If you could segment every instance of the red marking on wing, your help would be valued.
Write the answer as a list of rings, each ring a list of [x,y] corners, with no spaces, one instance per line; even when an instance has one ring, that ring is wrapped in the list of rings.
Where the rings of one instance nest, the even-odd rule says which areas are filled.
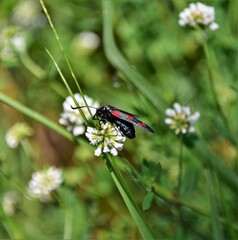
[[[121,116],[120,115],[120,111],[118,111],[114,110],[116,111],[111,111],[111,114],[117,117]]]
[[[134,115],[130,113],[126,112],[122,110],[111,110],[111,114],[116,117],[129,122],[133,124],[138,126],[139,127],[143,128],[150,132],[154,133],[154,130],[152,129],[146,124],[137,119],[136,115]],[[110,107],[114,109],[116,108]]]
[[[129,115],[127,119],[128,120],[133,120],[134,118],[134,116],[130,115]]]
[[[138,122],[138,126],[140,127],[144,127],[148,125],[142,122]]]

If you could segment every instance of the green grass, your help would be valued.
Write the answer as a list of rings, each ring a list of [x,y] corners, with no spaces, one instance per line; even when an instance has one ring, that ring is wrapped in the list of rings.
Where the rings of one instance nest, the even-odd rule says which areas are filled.
[[[27,18],[31,11],[22,13],[19,9],[19,1],[3,1],[0,10],[0,39],[10,39],[15,33],[21,31],[26,41],[26,50],[19,51],[7,41],[1,41],[0,84],[0,199],[2,200],[6,192],[13,191],[19,195],[18,203],[13,216],[9,216],[0,204],[0,239],[174,239],[237,239],[238,234],[237,215],[238,164],[237,79],[238,48],[237,41],[237,15],[235,10],[238,6],[237,1],[202,1],[206,4],[216,8],[216,21],[220,27],[217,31],[203,30],[199,28],[184,28],[178,25],[178,15],[191,1],[112,1],[108,0],[96,1],[74,1],[40,1],[35,7],[34,14]],[[84,135],[76,138],[62,126],[58,122],[64,100],[68,96],[77,92],[87,95],[100,103],[100,105],[109,104],[137,115],[155,130],[155,135],[136,127],[136,139],[127,139],[122,150],[117,158],[105,153],[100,157],[94,156],[94,148]],[[32,173],[51,165],[62,168],[64,181],[54,196],[54,201],[45,203],[27,198],[27,189]],[[197,134],[182,137],[177,136],[164,122],[166,109],[171,107],[174,102],[190,107],[192,113],[199,111],[201,116],[195,125]],[[26,122],[33,130],[32,136],[23,139],[17,148],[13,149],[6,144],[5,136],[9,128],[17,122]],[[99,47],[94,50],[85,50],[77,44],[77,34],[83,31],[91,31],[97,33],[101,41]],[[87,126],[98,126],[97,122],[88,121],[84,116],[84,121]],[[10,47],[12,53],[6,57],[3,53],[6,46]],[[16,20],[17,14],[22,14],[20,18]]]

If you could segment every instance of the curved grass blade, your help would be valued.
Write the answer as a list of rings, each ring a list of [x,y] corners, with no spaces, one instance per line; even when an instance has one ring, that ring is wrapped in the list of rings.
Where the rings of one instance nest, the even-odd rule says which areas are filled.
[[[113,36],[112,17],[112,5],[111,0],[103,0],[103,33],[104,45],[105,53],[108,59],[114,67],[121,71],[136,88],[148,99],[159,112],[163,112],[167,105],[167,103],[160,97],[158,95],[153,86],[137,71],[136,71],[122,55],[116,46],[115,41]]]

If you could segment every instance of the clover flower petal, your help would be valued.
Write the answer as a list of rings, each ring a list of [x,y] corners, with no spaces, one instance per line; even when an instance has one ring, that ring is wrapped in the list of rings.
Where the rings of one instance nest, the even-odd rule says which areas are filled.
[[[19,122],[15,124],[7,131],[7,132],[5,136],[5,141],[6,139],[7,145],[11,148],[17,148],[17,147],[22,140],[26,137],[30,136],[33,134],[33,130],[32,129],[27,123],[23,122]]]
[[[184,26],[188,25],[193,27],[197,24],[201,25],[202,26],[206,26],[211,30],[213,31],[219,28],[219,26],[215,21],[215,11],[214,7],[208,6],[202,3],[198,2],[196,3],[191,3],[188,8],[185,8],[179,15],[179,25]]]
[[[18,205],[20,201],[20,197],[17,192],[13,191],[9,191],[4,194],[1,200],[2,207],[5,214],[9,216],[13,216]]]
[[[50,200],[51,196],[50,197],[51,192],[55,190],[60,186],[63,181],[62,172],[62,170],[52,166],[53,167],[48,168],[48,169],[37,172],[32,173],[32,178],[29,183],[28,186],[28,191],[30,195],[34,198],[38,198],[42,201],[46,201]]]
[[[115,156],[118,155],[118,151],[121,151],[123,148],[123,142],[125,142],[126,138],[113,124],[107,122],[106,124],[102,123],[100,127],[101,127],[101,131],[91,127],[87,127],[87,130],[85,134],[86,136],[89,140],[91,145],[97,145],[95,152],[94,151],[95,156],[99,156],[103,153],[110,153]]]
[[[94,50],[97,49],[100,43],[100,39],[98,35],[96,33],[92,32],[85,31],[78,34],[75,39],[78,45],[83,48],[90,50]]]
[[[68,96],[64,102],[63,105],[63,112],[60,114],[59,123],[65,126],[66,126],[67,130],[73,133],[74,136],[78,136],[84,134],[85,130],[84,122],[82,117],[79,111],[72,109],[71,106],[75,106],[75,104],[72,97]],[[89,96],[84,95],[84,97],[89,107],[90,106],[94,108],[90,108],[92,115],[94,115],[96,111],[95,107],[96,108],[100,107],[98,102],[94,102],[93,99],[88,97]],[[78,93],[77,92],[74,96],[80,107],[81,106],[85,106],[84,100],[83,100],[82,96]],[[92,117],[91,116],[87,108],[86,107],[81,109],[85,115],[86,119],[90,119]]]
[[[184,134],[195,132],[195,128],[194,126],[195,122],[199,119],[200,115],[200,113],[198,112],[196,112],[192,115],[191,116],[190,108],[186,106],[182,106],[178,103],[174,103],[173,105],[174,109],[166,109],[165,114],[170,118],[166,118],[165,120],[165,124],[170,125],[170,128],[174,130],[175,130],[175,134],[177,135],[181,133]]]

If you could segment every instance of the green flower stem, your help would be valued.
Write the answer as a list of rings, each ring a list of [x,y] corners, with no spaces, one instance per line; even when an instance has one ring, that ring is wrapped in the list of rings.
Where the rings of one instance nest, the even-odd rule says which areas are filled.
[[[215,193],[214,185],[212,179],[210,170],[208,168],[204,171],[206,171],[206,177],[208,190],[210,202],[211,210],[212,222],[213,238],[216,239],[223,239],[223,235],[222,233],[220,224],[218,220],[219,215],[218,210],[216,198]]]
[[[178,163],[178,171],[179,169],[178,178],[177,194],[181,199],[182,188],[182,184],[183,166],[183,135],[184,134],[180,133],[180,147]],[[178,217],[178,221],[179,221],[181,227],[177,230],[175,234],[177,239],[178,239],[185,235],[184,234],[185,229],[184,228],[183,211],[182,206],[181,204],[177,204]]]
[[[0,204],[0,215],[1,223],[4,227],[9,236],[9,239],[26,239],[23,235],[22,233],[16,224],[13,223],[13,222],[9,216],[6,216],[2,207],[2,204]]]
[[[180,134],[180,146],[179,159],[178,164],[179,168],[178,181],[178,188],[177,186],[178,192],[178,194],[180,197],[182,185],[182,181],[183,167],[183,134]]]
[[[112,17],[113,13],[112,12],[112,0],[102,0],[103,16],[103,40],[105,52],[106,55],[111,64],[125,75],[128,79],[139,91],[143,95],[149,100],[158,111],[164,114],[163,111],[167,106],[167,103],[163,99],[158,96],[158,94],[153,86],[149,84],[149,83],[138,71],[134,69],[131,65],[122,55],[116,46],[115,41],[113,36]]]
[[[121,195],[131,214],[131,215],[136,223],[141,234],[143,238],[144,239],[148,240],[152,239],[156,239],[153,233],[145,219],[141,211],[137,205],[134,198],[127,185],[117,167],[112,156],[104,153],[103,158],[105,161],[107,167],[110,172],[113,179]]]
[[[27,52],[23,52],[25,53],[19,53],[19,56],[18,56],[21,62],[26,69],[33,74],[36,78],[40,79],[44,79],[46,76],[46,75],[45,71],[38,66],[30,57]]]
[[[60,76],[68,91],[74,101],[76,106],[79,106],[70,87],[64,76],[59,67],[53,56],[51,54],[47,48],[46,50],[47,52],[54,64]],[[81,108],[77,109],[79,110],[80,114],[81,115],[86,126],[90,125],[89,124],[87,119]],[[84,96],[82,95],[81,95],[82,97]]]
[[[72,214],[71,210],[65,210],[65,215],[64,230],[63,240],[67,240],[72,239],[72,231],[73,225],[72,227],[73,221],[73,212]]]
[[[84,95],[74,73],[70,63],[67,57],[63,47],[60,40],[59,36],[48,12],[43,0],[40,0],[40,3],[45,14],[47,18],[51,28],[53,32],[57,42],[65,60],[70,71],[71,75],[78,90],[83,99],[85,106],[87,106],[87,108],[92,118],[92,114],[90,108],[89,108],[84,96]],[[78,105],[76,99],[75,100],[74,95],[71,95],[71,96],[78,107]],[[83,118],[84,114],[83,111],[79,108],[79,111]],[[87,123],[87,120],[84,122]],[[55,64],[55,61],[54,62]]]

